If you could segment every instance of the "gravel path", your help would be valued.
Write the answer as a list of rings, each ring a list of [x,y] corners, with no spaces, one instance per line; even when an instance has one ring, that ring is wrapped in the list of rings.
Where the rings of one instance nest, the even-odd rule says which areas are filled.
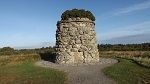
[[[107,59],[105,58],[100,58],[100,62],[95,64],[74,65],[62,65],[51,63],[52,62],[42,61],[36,62],[36,64],[37,66],[46,67],[58,69],[62,71],[66,71],[64,72],[68,73],[68,80],[69,78],[68,82],[70,82],[67,84],[115,84],[115,80],[114,82],[113,80],[109,78],[104,75],[101,70],[106,67],[113,65],[115,63],[117,63],[117,60],[112,59],[108,58]]]

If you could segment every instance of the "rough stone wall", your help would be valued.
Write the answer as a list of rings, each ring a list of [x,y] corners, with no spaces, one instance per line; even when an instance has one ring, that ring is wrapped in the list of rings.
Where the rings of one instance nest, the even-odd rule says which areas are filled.
[[[66,63],[66,64],[79,63],[89,63],[98,62],[99,60],[99,55],[96,42],[95,24],[92,20],[90,20],[87,18],[70,18],[67,20],[62,20],[57,23],[56,40],[56,62],[61,64]]]

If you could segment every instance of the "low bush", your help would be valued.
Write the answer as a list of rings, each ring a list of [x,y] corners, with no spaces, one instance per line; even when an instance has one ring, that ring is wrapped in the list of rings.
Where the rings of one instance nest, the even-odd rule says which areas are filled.
[[[150,58],[150,52],[146,52],[142,54],[142,57],[145,57]]]

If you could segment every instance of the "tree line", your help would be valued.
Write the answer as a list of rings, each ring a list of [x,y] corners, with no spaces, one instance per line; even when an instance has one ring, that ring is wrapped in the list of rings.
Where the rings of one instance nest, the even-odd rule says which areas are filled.
[[[150,43],[144,43],[140,44],[98,44],[98,47],[99,51],[150,51]]]
[[[98,50],[101,51],[150,51],[150,43],[144,43],[140,44],[98,44]],[[48,47],[45,47],[33,49],[25,49],[17,50],[13,48],[9,47],[6,47],[0,48],[0,55],[8,55],[23,54],[27,54],[38,53],[36,54],[43,53],[54,53],[55,51],[55,47],[51,47],[52,46]]]
[[[13,48],[9,47],[4,47],[0,49],[0,55],[12,55],[25,54],[33,54],[37,53],[35,54],[46,53],[50,53],[55,52],[55,49],[52,47],[45,47],[33,49],[23,49],[17,50]]]

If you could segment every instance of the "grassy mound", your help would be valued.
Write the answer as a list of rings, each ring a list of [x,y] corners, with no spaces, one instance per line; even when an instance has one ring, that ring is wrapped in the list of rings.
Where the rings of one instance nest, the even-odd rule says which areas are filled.
[[[113,66],[106,68],[103,70],[105,74],[114,79],[115,79],[115,81],[119,84],[150,84],[150,68],[147,68],[140,66],[133,62],[134,61],[119,58],[118,60],[121,61]]]
[[[66,76],[65,73],[52,69],[38,67],[34,66],[35,65],[31,62],[25,62],[25,63],[13,66],[1,66],[0,69],[0,84],[64,84],[66,80]]]

